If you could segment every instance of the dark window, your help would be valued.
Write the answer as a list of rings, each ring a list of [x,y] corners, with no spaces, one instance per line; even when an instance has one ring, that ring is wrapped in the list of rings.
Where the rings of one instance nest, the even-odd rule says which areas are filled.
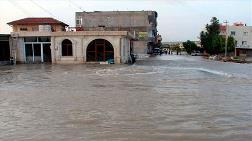
[[[24,42],[37,42],[37,37],[25,37],[24,40]]]
[[[50,37],[38,37],[38,42],[51,42],[51,41]]]
[[[44,62],[51,62],[51,49],[50,48],[51,44],[43,44],[43,54]]]
[[[25,47],[26,57],[33,56],[33,53],[32,44],[26,44]]]
[[[41,45],[39,44],[33,44],[34,56],[41,56]]]
[[[236,32],[235,31],[231,31],[231,35],[234,36],[236,35]]]
[[[10,59],[10,53],[9,42],[7,41],[0,41],[0,61],[6,61]]]
[[[62,42],[62,56],[73,56],[72,46],[72,42],[70,40],[66,39]]]
[[[20,31],[28,31],[27,27],[22,27],[21,26]]]

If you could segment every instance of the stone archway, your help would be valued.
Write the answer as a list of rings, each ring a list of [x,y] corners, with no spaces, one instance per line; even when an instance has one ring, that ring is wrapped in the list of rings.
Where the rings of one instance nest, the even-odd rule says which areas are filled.
[[[114,60],[114,49],[111,43],[108,41],[104,39],[96,39],[92,41],[91,41],[88,46],[86,52],[87,63],[88,62],[99,62],[103,61]]]

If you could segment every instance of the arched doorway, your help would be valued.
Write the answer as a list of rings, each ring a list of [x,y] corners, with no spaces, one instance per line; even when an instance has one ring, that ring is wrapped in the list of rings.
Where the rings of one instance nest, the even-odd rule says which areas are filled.
[[[98,62],[103,61],[114,60],[114,50],[112,44],[106,40],[102,39],[97,39],[95,40],[94,40],[88,45],[86,53],[87,58],[87,62],[93,61],[97,61]]]
[[[72,46],[72,42],[70,40],[66,39],[62,41],[62,56],[73,56]]]

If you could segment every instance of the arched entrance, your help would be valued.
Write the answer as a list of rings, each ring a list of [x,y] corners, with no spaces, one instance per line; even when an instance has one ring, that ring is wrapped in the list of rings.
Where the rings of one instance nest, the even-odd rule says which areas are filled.
[[[72,42],[70,40],[66,39],[62,41],[62,56],[73,56],[72,46]]]
[[[95,40],[94,40],[88,45],[86,53],[87,58],[87,62],[93,61],[97,61],[98,62],[103,61],[114,60],[114,50],[112,44],[106,40],[102,39],[97,39]]]

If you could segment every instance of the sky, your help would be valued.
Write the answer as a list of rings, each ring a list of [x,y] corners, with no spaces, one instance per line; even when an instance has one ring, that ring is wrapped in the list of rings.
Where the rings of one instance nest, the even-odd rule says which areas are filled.
[[[158,32],[162,35],[163,41],[175,41],[198,40],[200,31],[204,30],[205,25],[210,21],[212,17],[217,17],[222,24],[226,19],[231,25],[235,22],[241,22],[245,23],[249,26],[252,26],[252,0],[0,0],[0,33],[11,33],[11,28],[6,23],[23,18],[30,17],[53,17],[66,23],[73,27],[75,26],[75,12],[86,11],[123,11],[150,10],[154,10],[158,12]]]

